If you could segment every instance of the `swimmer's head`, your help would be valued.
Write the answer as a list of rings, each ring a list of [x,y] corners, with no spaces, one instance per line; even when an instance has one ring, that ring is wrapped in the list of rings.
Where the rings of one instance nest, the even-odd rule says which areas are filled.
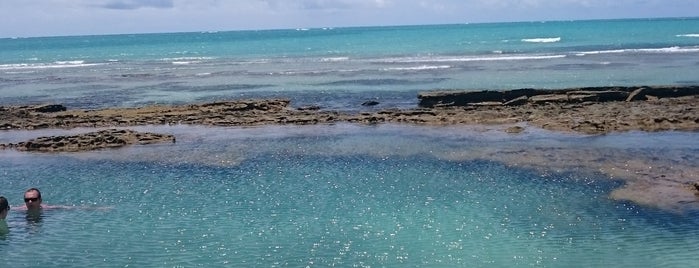
[[[24,201],[26,206],[28,210],[36,210],[41,208],[41,201],[42,203],[41,194],[38,188],[31,188],[24,192]]]
[[[8,201],[5,197],[1,196],[0,197],[0,219],[5,219],[10,209],[10,207]]]

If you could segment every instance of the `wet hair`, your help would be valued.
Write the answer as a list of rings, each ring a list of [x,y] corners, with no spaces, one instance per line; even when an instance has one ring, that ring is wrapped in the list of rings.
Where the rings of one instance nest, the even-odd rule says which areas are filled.
[[[36,191],[38,194],[38,196],[37,196],[40,200],[41,198],[41,193],[38,188],[29,188],[29,189],[25,191],[25,194],[32,191]]]
[[[3,211],[9,210],[10,207],[8,201],[4,196],[0,196],[0,213],[5,212]]]

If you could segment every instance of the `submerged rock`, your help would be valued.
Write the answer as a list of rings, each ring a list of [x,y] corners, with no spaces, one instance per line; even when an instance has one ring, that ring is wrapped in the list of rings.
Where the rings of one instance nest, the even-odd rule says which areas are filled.
[[[368,101],[366,101],[361,104],[363,106],[375,106],[381,103],[377,102],[379,101],[370,100]]]

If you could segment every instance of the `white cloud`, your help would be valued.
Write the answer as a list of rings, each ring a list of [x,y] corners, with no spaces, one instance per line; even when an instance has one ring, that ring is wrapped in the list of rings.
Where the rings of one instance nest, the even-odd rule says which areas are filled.
[[[113,0],[98,6],[109,9],[115,9],[130,10],[148,7],[157,8],[170,8],[174,7],[173,0]]]
[[[382,8],[390,5],[390,0],[258,0],[265,3],[271,8],[289,10],[348,10],[370,8]]]

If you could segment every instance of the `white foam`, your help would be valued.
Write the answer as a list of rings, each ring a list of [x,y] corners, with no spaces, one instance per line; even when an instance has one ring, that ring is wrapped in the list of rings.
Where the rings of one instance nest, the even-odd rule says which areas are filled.
[[[689,47],[682,47],[672,46],[674,47],[656,48],[627,49],[610,50],[592,51],[576,52],[575,55],[580,56],[603,54],[633,53],[692,53],[699,52],[699,46]]]
[[[487,61],[504,61],[527,60],[539,60],[548,59],[565,58],[567,55],[495,55],[491,56],[474,56],[452,57],[424,57],[396,58],[380,60],[383,62],[392,63],[410,63],[433,62],[464,62]]]
[[[676,35],[676,37],[699,37],[699,34],[678,34],[680,35]]]
[[[216,59],[213,57],[177,57],[173,58],[164,58],[160,60],[162,61],[196,61],[209,60]]]
[[[187,65],[195,63],[201,63],[198,61],[172,61],[174,62],[170,62],[174,65]]]
[[[680,47],[674,46],[676,47],[672,47],[653,49],[635,49],[631,51],[636,52],[640,52],[659,53],[657,52],[664,53],[682,53],[695,52],[699,52],[699,47]]]
[[[216,59],[213,57],[177,57],[173,58],[163,58],[159,60],[164,61],[168,61],[173,65],[187,65],[200,63],[203,61],[207,60]]]
[[[84,64],[84,61],[80,60],[77,60],[73,61],[56,61],[53,63],[60,65],[79,65]]]
[[[325,58],[321,58],[320,61],[325,62],[331,62],[348,61],[349,59],[349,57],[327,57]]]
[[[273,75],[319,75],[333,73],[348,73],[364,71],[364,69],[337,69],[329,70],[326,69],[322,70],[315,70],[293,71],[287,71],[271,72],[268,74]]]
[[[390,71],[415,71],[428,70],[447,69],[452,67],[449,65],[422,65],[420,66],[408,67],[404,67],[386,68],[383,70]]]
[[[620,50],[612,50],[594,51],[576,52],[575,55],[577,56],[594,55],[599,54],[603,54],[622,53],[627,51],[623,49],[618,49]]]
[[[35,69],[47,69],[62,68],[66,68],[87,67],[92,66],[105,65],[102,63],[85,63],[81,59],[76,61],[57,61],[53,63],[28,63],[6,64],[0,64],[0,70],[12,70]]]
[[[561,37],[554,37],[552,38],[537,38],[525,39],[521,39],[522,42],[539,43],[552,43],[561,41]]]
[[[8,71],[3,73],[7,74],[31,74],[37,72],[35,71]]]

